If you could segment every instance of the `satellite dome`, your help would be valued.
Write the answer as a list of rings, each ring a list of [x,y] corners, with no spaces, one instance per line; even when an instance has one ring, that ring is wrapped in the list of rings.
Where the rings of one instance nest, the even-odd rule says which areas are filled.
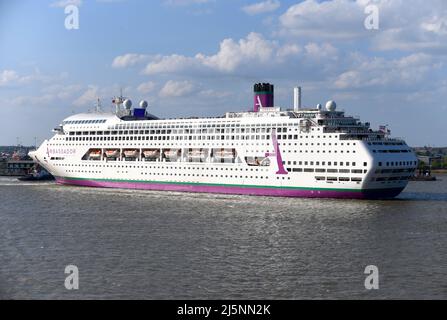
[[[316,110],[321,110],[322,109],[322,105],[321,104],[317,104],[316,108],[318,109]]]
[[[129,110],[132,106],[132,103],[130,99],[125,99],[127,100],[124,100],[123,104],[125,108]]]
[[[139,104],[140,108],[146,109],[148,106],[148,102],[144,100],[141,100]]]
[[[335,101],[331,100],[327,102],[326,105],[326,109],[329,111],[335,111],[336,107],[336,105]]]

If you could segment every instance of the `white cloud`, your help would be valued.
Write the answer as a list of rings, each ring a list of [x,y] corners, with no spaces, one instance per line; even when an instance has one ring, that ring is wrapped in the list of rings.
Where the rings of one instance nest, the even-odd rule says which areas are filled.
[[[168,73],[221,73],[228,74],[237,73],[248,68],[269,68],[271,64],[278,62],[278,58],[292,55],[300,52],[300,48],[294,44],[288,44],[280,47],[276,42],[265,39],[261,34],[255,33],[249,33],[247,37],[238,41],[231,39],[224,39],[220,44],[219,51],[213,55],[206,55],[199,53],[192,57],[175,54],[166,56],[158,56],[146,66],[144,73],[150,75]]]
[[[63,100],[66,100],[71,98],[82,90],[82,85],[77,84],[65,85],[58,84],[54,84],[47,87],[43,88],[42,92],[52,95],[56,98]]]
[[[137,88],[137,91],[143,94],[146,94],[154,90],[156,86],[156,84],[154,82],[150,81],[149,82],[145,82],[140,84]]]
[[[193,83],[189,81],[185,80],[186,81],[180,81],[168,80],[160,92],[160,97],[166,98],[173,97],[180,97],[189,95],[193,93],[196,89]]]
[[[287,42],[283,44],[267,39],[261,34],[252,32],[240,40],[226,39],[220,42],[219,50],[214,54],[207,55],[200,53],[193,56],[187,56],[176,54],[164,56],[154,56],[142,72],[152,76],[166,74],[173,74],[177,76],[200,77],[207,77],[226,76],[246,78],[250,77],[256,79],[270,77],[296,76],[298,72],[303,72],[307,69],[318,68],[313,72],[312,78],[330,69],[341,68],[347,63],[340,60],[338,49],[326,42],[321,43],[311,42],[303,46],[293,42]]]
[[[53,2],[50,5],[50,7],[55,7],[64,8],[69,5],[81,6],[83,1],[81,0],[61,0]]]
[[[445,16],[435,16],[433,17],[427,21],[423,21],[421,24],[421,28],[426,31],[431,32],[435,34],[442,35],[447,35],[447,17]]]
[[[176,54],[166,56],[157,56],[153,61],[148,64],[144,70],[144,73],[150,75],[154,74],[178,72],[187,69],[189,69],[194,66],[199,67],[198,63],[195,59]]]
[[[165,0],[164,3],[168,5],[175,6],[186,6],[191,5],[204,4],[209,3],[215,1],[213,0]]]
[[[0,72],[0,87],[3,86],[7,86],[12,84],[19,80],[19,77],[16,71],[12,70],[2,70],[4,71]]]
[[[115,57],[112,63],[112,67],[117,68],[123,68],[133,66],[140,63],[144,62],[148,60],[149,56],[140,54],[139,54],[130,53]]]
[[[40,106],[43,104],[48,104],[54,101],[55,100],[55,96],[51,94],[42,94],[44,95],[32,96],[20,96],[14,97],[8,102],[12,105],[21,106]]]
[[[82,93],[82,95],[77,98],[73,103],[74,106],[80,107],[93,105],[93,104],[97,99],[99,96],[99,90],[98,86],[93,85],[89,85],[87,89]]]
[[[349,70],[344,72],[338,76],[334,83],[335,88],[340,89],[353,89],[377,87],[384,89],[393,89],[398,88],[402,89],[406,87],[417,87],[419,83],[424,82],[428,73],[440,67],[439,62],[433,60],[431,56],[421,53],[406,56],[399,59],[389,60],[382,58],[365,58],[360,64]]]
[[[278,0],[267,0],[265,1],[260,2],[250,5],[245,6],[241,9],[249,15],[255,15],[263,13],[270,12],[274,11],[280,7],[280,1]]]
[[[426,0],[333,0],[324,1],[306,0],[288,8],[286,12],[279,17],[279,27],[277,34],[286,37],[310,38],[314,41],[321,41],[325,39],[332,42],[351,40],[356,41],[366,41],[376,50],[435,51],[447,52],[447,9],[445,0],[429,0],[429,6]],[[379,30],[367,30],[364,26],[364,22],[367,15],[364,10],[369,4],[376,5],[379,10]]]
[[[35,82],[49,83],[49,82],[61,80],[63,78],[67,76],[64,72],[59,75],[46,75],[41,73],[39,69],[36,68],[32,73],[25,75],[20,75],[17,71],[13,70],[9,70],[7,69],[0,72],[0,86],[14,86],[28,84]]]
[[[364,7],[361,3],[362,1],[336,0],[321,2],[314,0],[307,0],[291,6],[279,19],[281,28],[280,33],[284,35],[315,37],[327,39],[356,37],[366,33],[363,24],[365,16],[363,11]]]

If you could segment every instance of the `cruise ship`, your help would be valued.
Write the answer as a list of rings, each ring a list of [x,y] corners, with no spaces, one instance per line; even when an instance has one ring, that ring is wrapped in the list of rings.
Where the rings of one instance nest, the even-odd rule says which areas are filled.
[[[293,108],[284,110],[274,105],[274,86],[268,83],[256,83],[254,87],[254,97],[253,108],[244,112],[228,112],[218,117],[161,119],[148,112],[148,103],[143,100],[134,108],[130,99],[126,99],[121,96],[114,98],[115,112],[109,113],[98,111],[70,116],[54,129],[54,136],[43,142],[38,149],[29,153],[32,158],[54,176],[59,184],[92,187],[120,188],[268,196],[372,199],[394,198],[405,188],[417,168],[417,157],[404,140],[390,137],[390,132],[386,126],[373,130],[368,122],[363,122],[338,110],[335,101],[328,101],[324,107],[320,104],[311,108],[301,106],[301,87],[293,88]]]

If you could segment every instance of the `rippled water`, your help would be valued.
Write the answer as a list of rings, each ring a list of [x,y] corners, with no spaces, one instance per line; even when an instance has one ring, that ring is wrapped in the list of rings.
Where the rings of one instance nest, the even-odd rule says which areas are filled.
[[[0,178],[0,298],[74,299],[85,298],[210,299],[245,298],[249,299],[406,298],[447,298],[447,176],[441,176],[438,182],[412,182],[396,200],[384,201],[276,198],[83,188],[62,186],[51,183],[34,183],[18,182],[10,178]],[[64,267],[72,263],[80,269],[79,290],[70,292],[64,288]],[[380,276],[380,289],[369,291],[364,288],[365,265],[377,265]]]

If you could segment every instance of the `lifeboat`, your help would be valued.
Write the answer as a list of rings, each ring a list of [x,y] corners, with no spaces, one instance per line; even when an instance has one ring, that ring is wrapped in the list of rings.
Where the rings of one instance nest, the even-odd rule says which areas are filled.
[[[179,149],[168,149],[170,150],[165,150],[164,152],[164,156],[168,158],[172,158],[179,157],[181,152],[180,151]]]
[[[160,155],[160,150],[158,149],[152,149],[148,150],[144,150],[143,153],[144,157],[150,159],[154,159],[159,157]]]
[[[105,150],[106,157],[109,158],[119,158],[119,149],[108,149],[110,150]]]
[[[129,150],[124,150],[123,152],[125,157],[128,158],[137,158],[139,155],[139,151],[136,149],[131,149]]]
[[[193,150],[189,150],[187,154],[188,158],[193,159],[204,160],[206,158],[206,154],[205,150],[201,149],[191,149]]]
[[[246,157],[246,163],[250,166],[270,166],[270,159],[266,157]]]
[[[96,160],[101,158],[101,150],[91,150],[89,154],[89,158],[92,159]]]
[[[214,158],[215,158],[219,160],[224,159],[234,159],[235,157],[235,150],[233,149],[218,149],[220,150],[216,150],[213,152]]]

